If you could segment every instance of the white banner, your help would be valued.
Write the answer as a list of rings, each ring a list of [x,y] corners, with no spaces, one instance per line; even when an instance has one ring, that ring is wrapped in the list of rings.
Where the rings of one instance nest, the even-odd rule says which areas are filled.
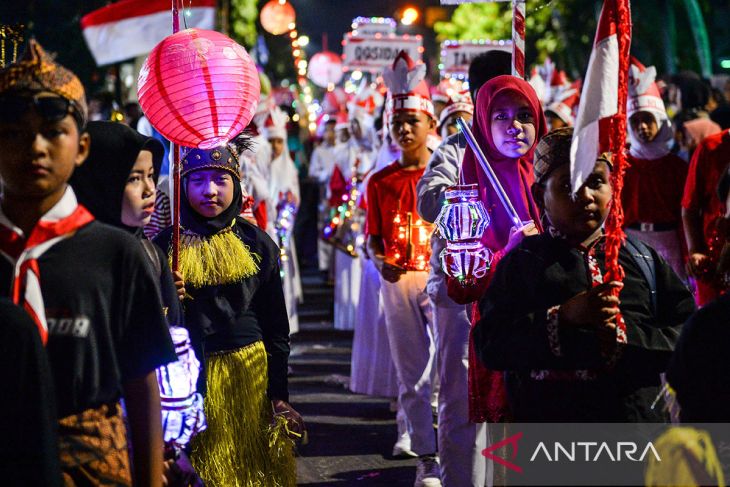
[[[400,51],[405,51],[416,63],[421,60],[423,49],[421,36],[404,35],[400,36],[383,36],[379,35],[369,36],[354,36],[350,33],[346,33],[343,40],[343,66],[345,70],[356,70],[379,73],[386,67],[391,66]]]
[[[439,68],[442,77],[457,77],[462,78],[467,76],[469,66],[473,58],[482,53],[494,50],[501,50],[511,54],[512,50],[512,40],[501,40],[493,41],[489,40],[469,41],[454,41],[446,40],[441,45],[441,60]]]

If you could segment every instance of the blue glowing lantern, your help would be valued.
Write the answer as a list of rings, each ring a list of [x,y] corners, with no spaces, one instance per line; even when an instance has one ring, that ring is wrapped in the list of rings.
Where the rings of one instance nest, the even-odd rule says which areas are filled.
[[[446,203],[443,207],[436,221],[439,231],[447,239],[447,245],[440,255],[440,259],[443,270],[448,275],[459,280],[462,284],[469,284],[484,276],[490,267],[491,259],[491,253],[481,244],[481,239],[490,222],[489,216],[479,197],[478,184],[452,186],[445,192]]]

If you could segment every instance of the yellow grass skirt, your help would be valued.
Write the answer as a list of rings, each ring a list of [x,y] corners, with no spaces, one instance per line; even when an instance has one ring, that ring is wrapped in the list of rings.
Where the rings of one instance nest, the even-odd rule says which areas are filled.
[[[207,485],[213,487],[292,487],[296,485],[296,467],[293,450],[293,442],[288,438],[283,417],[272,422],[273,414],[271,402],[267,396],[267,357],[263,342],[259,341],[237,350],[206,356],[207,392],[204,405],[209,428],[193,438],[191,458],[194,468]]]

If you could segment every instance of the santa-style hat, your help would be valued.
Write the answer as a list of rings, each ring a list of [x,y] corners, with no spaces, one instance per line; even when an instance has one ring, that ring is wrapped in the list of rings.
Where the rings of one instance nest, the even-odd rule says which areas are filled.
[[[277,138],[280,139],[287,140],[287,134],[286,125],[288,121],[288,117],[286,113],[281,110],[277,105],[269,113],[264,125],[263,132],[264,137],[269,140]]]
[[[385,83],[392,97],[392,104],[393,114],[400,112],[413,112],[422,111],[434,119],[435,113],[428,86],[425,81],[426,69],[425,64],[416,64],[405,51],[401,51],[395,59],[391,68],[386,68],[382,75]]]
[[[439,128],[452,114],[459,112],[465,112],[473,116],[474,108],[468,89],[460,92],[452,92],[451,96],[449,97],[446,105],[440,114],[439,123]]]
[[[581,85],[580,81],[576,81],[567,88],[563,88],[559,92],[555,92],[551,103],[545,109],[546,114],[549,112],[560,118],[563,122],[570,126],[574,125],[580,97],[580,91]]]
[[[347,112],[343,111],[337,113],[335,117],[336,121],[335,130],[349,129],[350,123]]]
[[[655,81],[656,77],[656,70],[654,66],[646,67],[632,56],[629,71],[628,84],[629,91],[627,101],[627,117],[629,118],[635,113],[639,111],[647,111],[653,114],[658,122],[667,117],[665,106],[658,87]]]

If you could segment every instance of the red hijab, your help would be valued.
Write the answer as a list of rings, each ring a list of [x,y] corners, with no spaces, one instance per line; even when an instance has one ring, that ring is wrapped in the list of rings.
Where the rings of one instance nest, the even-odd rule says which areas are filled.
[[[523,221],[533,220],[539,229],[539,211],[532,198],[530,188],[534,180],[532,165],[534,150],[538,142],[547,132],[547,125],[540,102],[534,90],[529,83],[517,77],[502,74],[490,80],[479,89],[475,105],[475,113],[471,129],[479,145],[502,185],[518,214]],[[516,159],[504,156],[494,145],[491,132],[491,104],[500,95],[509,91],[515,92],[526,99],[531,109],[535,121],[536,137],[535,143],[523,157]],[[489,249],[495,252],[502,249],[507,244],[512,223],[490,182],[478,163],[474,153],[467,145],[462,167],[462,178],[466,184],[479,183],[481,199],[490,215],[491,223],[482,240]]]

